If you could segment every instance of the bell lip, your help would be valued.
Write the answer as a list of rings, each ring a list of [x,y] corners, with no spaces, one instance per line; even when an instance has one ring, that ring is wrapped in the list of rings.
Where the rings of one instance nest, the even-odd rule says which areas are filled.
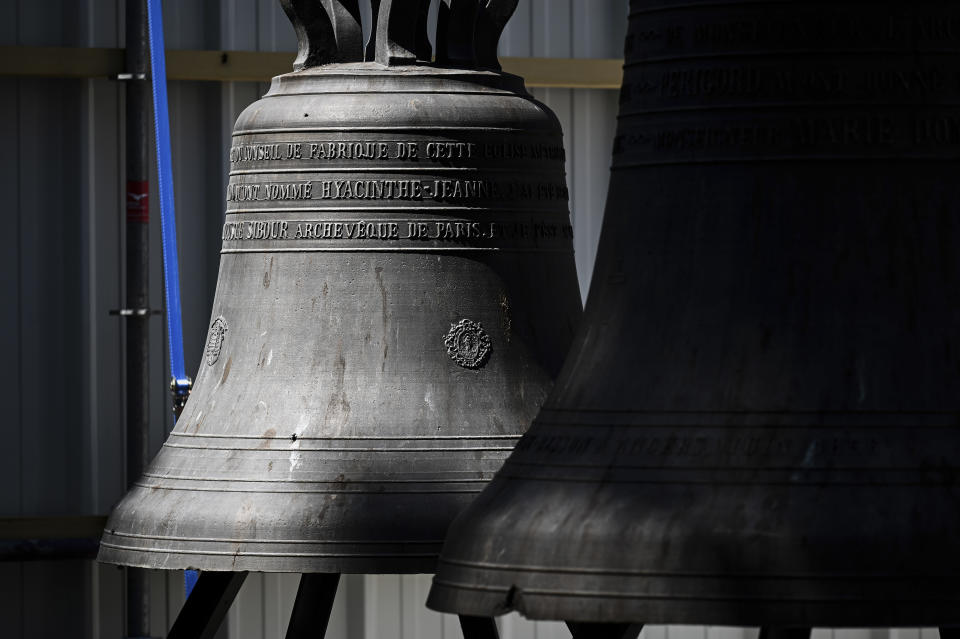
[[[840,628],[889,627],[934,627],[960,624],[960,595],[949,601],[932,602],[922,599],[904,602],[895,596],[883,601],[848,601],[827,599],[812,603],[794,602],[754,603],[754,609],[718,608],[716,600],[704,599],[699,600],[631,599],[627,593],[606,597],[601,593],[589,596],[589,601],[580,593],[565,595],[529,595],[514,586],[495,589],[491,586],[473,586],[441,581],[442,560],[427,597],[426,607],[437,612],[470,616],[495,617],[515,612],[530,620],[597,623],[620,623],[654,625],[701,625],[736,627],[817,627]],[[953,616],[943,614],[948,609]]]
[[[425,605],[429,609],[436,612],[481,617],[495,617],[515,612],[523,613],[514,606],[506,604],[509,598],[510,588],[504,588],[494,591],[490,590],[472,589],[448,583],[438,582],[438,576],[435,572]],[[442,566],[440,562],[437,567],[438,572]]]
[[[687,574],[673,566],[637,558],[658,556],[656,543],[636,544],[610,527],[599,546],[616,549],[607,563],[592,555],[576,564],[562,557],[572,557],[584,537],[565,536],[556,532],[549,538],[531,534],[530,522],[518,516],[517,503],[536,503],[540,512],[575,502],[574,495],[560,491],[530,490],[532,482],[551,487],[557,482],[532,475],[512,476],[509,466],[525,448],[519,446],[484,491],[455,521],[448,534],[426,605],[435,611],[475,616],[495,616],[514,611],[532,620],[735,626],[862,627],[921,627],[954,624],[960,617],[960,591],[955,584],[955,561],[939,560],[893,576],[882,570],[883,560],[866,572],[815,565],[806,570],[774,569],[739,573],[698,566]],[[616,427],[621,418],[636,417],[628,412],[597,411],[584,420],[582,414],[560,410],[548,398],[524,438],[529,443],[548,427],[553,435],[566,433],[558,428],[575,424],[582,428]],[[752,428],[776,418],[777,423],[790,428],[809,423],[815,414],[816,423],[858,425],[849,413],[745,412],[737,413],[740,422],[726,426]],[[953,429],[952,412],[934,413],[921,412],[890,415],[889,420],[902,421],[905,414],[922,424]],[[667,417],[688,419],[681,413],[648,413],[628,427],[670,427]],[[729,422],[731,413],[697,413],[697,419],[705,425]],[[874,425],[883,413],[859,412],[856,417]],[[897,565],[907,565],[887,552],[872,554]],[[736,542],[754,556],[764,556],[750,542]],[[691,576],[710,585],[691,592]],[[582,578],[570,584],[563,572],[583,573]],[[608,501],[599,492],[589,492],[590,498],[601,503]],[[560,423],[546,423],[545,413]],[[824,507],[823,512],[837,512],[836,508]],[[655,501],[638,508],[654,508]],[[793,591],[793,598],[779,595]],[[947,541],[947,532],[937,538]]]
[[[430,558],[412,557],[396,554],[359,559],[347,557],[333,558],[278,557],[265,560],[256,556],[239,554],[233,557],[157,552],[153,550],[132,551],[106,548],[102,544],[96,558],[97,563],[137,568],[163,570],[195,570],[215,572],[311,573],[366,574],[434,574],[436,567],[436,555]]]

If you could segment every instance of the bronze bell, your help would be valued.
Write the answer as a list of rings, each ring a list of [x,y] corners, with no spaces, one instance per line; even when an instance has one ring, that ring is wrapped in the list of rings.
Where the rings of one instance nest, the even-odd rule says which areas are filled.
[[[455,62],[432,64],[423,2],[381,1],[374,26],[373,59],[365,62],[358,1],[283,0],[300,40],[295,72],[274,78],[268,93],[241,113],[234,130],[220,269],[204,356],[191,397],[158,456],[108,519],[99,560],[148,568],[339,573],[432,573],[448,524],[497,471],[545,399],[569,346],[582,309],[573,259],[561,132],[556,116],[526,92],[521,78],[500,71],[492,52],[516,1],[483,2],[474,15],[447,12],[438,55]],[[476,35],[475,56],[465,60],[464,34]]]
[[[556,385],[530,430],[488,487],[451,527],[427,605],[437,610],[487,617],[514,609],[531,618],[568,620],[577,633],[592,623],[704,624],[808,629],[812,626],[948,626],[960,623],[960,507],[960,179],[960,3],[927,1],[691,2],[684,0],[632,0],[610,195],[584,321]]]

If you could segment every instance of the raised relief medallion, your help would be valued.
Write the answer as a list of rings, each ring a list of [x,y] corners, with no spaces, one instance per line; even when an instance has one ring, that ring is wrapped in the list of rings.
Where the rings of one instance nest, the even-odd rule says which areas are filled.
[[[481,324],[467,319],[464,319],[452,325],[444,340],[448,354],[454,362],[463,367],[473,369],[482,367],[486,362],[491,352],[491,341]]]
[[[227,325],[225,320],[221,315],[215,319],[211,325],[205,352],[206,358],[206,363],[211,366],[216,363],[219,357],[227,329]]]

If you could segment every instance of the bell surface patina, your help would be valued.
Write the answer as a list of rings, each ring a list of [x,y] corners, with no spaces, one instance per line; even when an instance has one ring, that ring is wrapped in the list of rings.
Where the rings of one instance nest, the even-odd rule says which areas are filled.
[[[301,39],[295,72],[274,78],[269,93],[242,112],[234,131],[219,277],[203,359],[190,400],[158,456],[108,520],[99,560],[149,568],[340,573],[432,572],[449,521],[476,495],[500,466],[545,399],[572,339],[581,308],[573,258],[561,131],[556,117],[488,56],[516,2],[487,2],[465,17],[444,3],[437,56],[448,62],[432,65],[422,3],[378,2],[370,60],[365,63],[356,2],[290,2],[284,3]]]
[[[672,0],[632,0],[610,194],[584,321],[556,385],[533,425],[489,486],[451,527],[427,605],[437,610],[485,617],[514,609],[533,619],[752,626],[952,626],[960,622],[960,483],[960,179],[960,3],[921,1],[740,2]]]

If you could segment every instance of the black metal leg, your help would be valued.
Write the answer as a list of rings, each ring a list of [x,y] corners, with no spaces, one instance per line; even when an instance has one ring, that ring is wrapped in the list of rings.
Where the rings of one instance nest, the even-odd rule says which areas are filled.
[[[168,639],[211,639],[215,635],[246,577],[247,572],[224,572],[202,571],[190,596],[185,603],[168,635]]]
[[[601,623],[567,622],[567,626],[571,633],[574,639],[636,639],[643,628],[643,624],[615,623]]]
[[[465,639],[499,639],[498,631],[494,619],[490,617],[477,617],[460,615],[459,618],[462,631]]]
[[[286,634],[286,639],[321,639],[325,636],[340,578],[340,573],[305,573],[301,577],[296,598]]]
[[[765,626],[760,629],[759,639],[809,639],[811,631],[810,627],[769,627]]]

